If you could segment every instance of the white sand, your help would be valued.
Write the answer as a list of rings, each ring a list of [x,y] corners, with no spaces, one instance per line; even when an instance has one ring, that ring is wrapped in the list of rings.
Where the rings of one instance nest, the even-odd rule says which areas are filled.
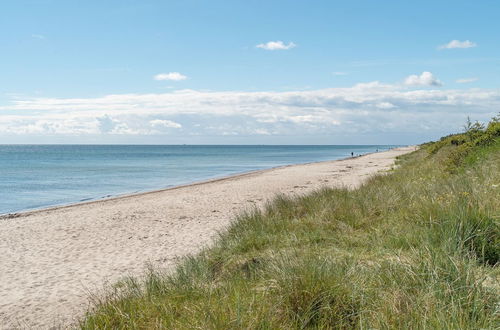
[[[365,179],[376,172],[390,168],[396,156],[412,151],[414,147],[407,147],[350,159],[291,166],[262,171],[165,190],[20,214],[15,218],[0,217],[0,329],[21,328],[48,328],[55,325],[68,325],[84,313],[88,306],[89,293],[101,291],[104,284],[118,280],[121,276],[142,274],[148,261],[157,266],[171,268],[180,257],[197,252],[208,244],[217,232],[228,226],[236,213],[254,205],[260,206],[278,193],[293,194],[302,194],[324,186],[341,186],[356,187]]]

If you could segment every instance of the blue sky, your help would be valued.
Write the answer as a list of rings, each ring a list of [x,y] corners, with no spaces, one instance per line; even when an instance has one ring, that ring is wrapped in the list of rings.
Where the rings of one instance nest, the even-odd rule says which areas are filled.
[[[467,116],[485,121],[500,110],[500,41],[498,36],[500,5],[498,1],[201,1],[19,1],[0,3],[0,143],[285,143],[289,144],[418,143],[458,130]]]

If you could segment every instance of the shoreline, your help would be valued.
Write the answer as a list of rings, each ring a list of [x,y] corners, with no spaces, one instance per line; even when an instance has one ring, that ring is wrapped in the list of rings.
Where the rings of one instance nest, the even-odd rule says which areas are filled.
[[[370,152],[360,155],[334,159],[291,164],[275,166],[267,168],[247,171],[227,175],[219,176],[209,179],[198,181],[194,181],[183,184],[170,186],[170,187],[156,189],[129,193],[118,194],[99,198],[91,198],[74,202],[52,205],[44,207],[36,208],[4,213],[0,213],[0,221],[10,219],[26,216],[40,212],[44,212],[82,205],[103,202],[116,199],[127,198],[156,193],[205,184],[234,178],[243,177],[248,175],[257,174],[276,169],[286,168],[288,167],[322,163],[339,161],[358,158],[377,153],[390,151],[396,149],[413,147],[415,146],[401,146],[378,152]]]
[[[290,196],[303,195],[325,187],[342,187],[355,188],[375,174],[392,168],[396,156],[414,151],[415,147],[401,147],[385,151],[370,153],[359,157],[295,165],[290,165],[255,171],[159,190],[20,213],[13,218],[0,221],[0,281],[0,323],[8,328],[34,328],[67,327],[75,322],[89,307],[89,298],[126,276],[141,276],[149,265],[168,271],[174,269],[180,258],[195,254],[211,244],[219,232],[225,230],[242,211],[263,207],[278,194]]]

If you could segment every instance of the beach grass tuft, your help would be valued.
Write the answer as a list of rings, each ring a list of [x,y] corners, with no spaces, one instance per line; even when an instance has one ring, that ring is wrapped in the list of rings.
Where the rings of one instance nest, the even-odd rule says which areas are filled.
[[[323,189],[308,195],[292,197],[278,196],[263,209],[255,209],[240,215],[212,246],[196,256],[185,258],[173,273],[168,274],[152,269],[141,279],[129,278],[110,288],[105,299],[96,302],[80,323],[82,329],[130,328],[137,329],[157,328],[174,329],[201,328],[219,329],[236,328],[260,329],[279,328],[310,328],[343,329],[360,328],[492,329],[500,327],[500,270],[500,124],[495,118],[487,127],[470,124],[465,133],[446,137],[437,142],[425,144],[417,151],[399,158],[393,170],[370,179],[358,189]]]

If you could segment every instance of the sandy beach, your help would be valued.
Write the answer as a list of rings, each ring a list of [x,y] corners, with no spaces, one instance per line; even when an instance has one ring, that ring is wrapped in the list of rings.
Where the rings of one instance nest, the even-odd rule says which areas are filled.
[[[179,258],[196,252],[208,245],[218,232],[226,228],[238,213],[253,206],[261,206],[278,193],[289,194],[303,194],[325,186],[345,186],[354,188],[375,173],[389,169],[397,156],[413,151],[415,147],[405,147],[343,160],[289,166],[250,173],[158,191],[24,213],[0,217],[0,329],[23,328],[49,328],[69,325],[84,313],[89,305],[89,294],[101,291],[104,285],[115,282],[125,275],[139,275],[143,273],[148,262],[157,267],[171,269]]]

